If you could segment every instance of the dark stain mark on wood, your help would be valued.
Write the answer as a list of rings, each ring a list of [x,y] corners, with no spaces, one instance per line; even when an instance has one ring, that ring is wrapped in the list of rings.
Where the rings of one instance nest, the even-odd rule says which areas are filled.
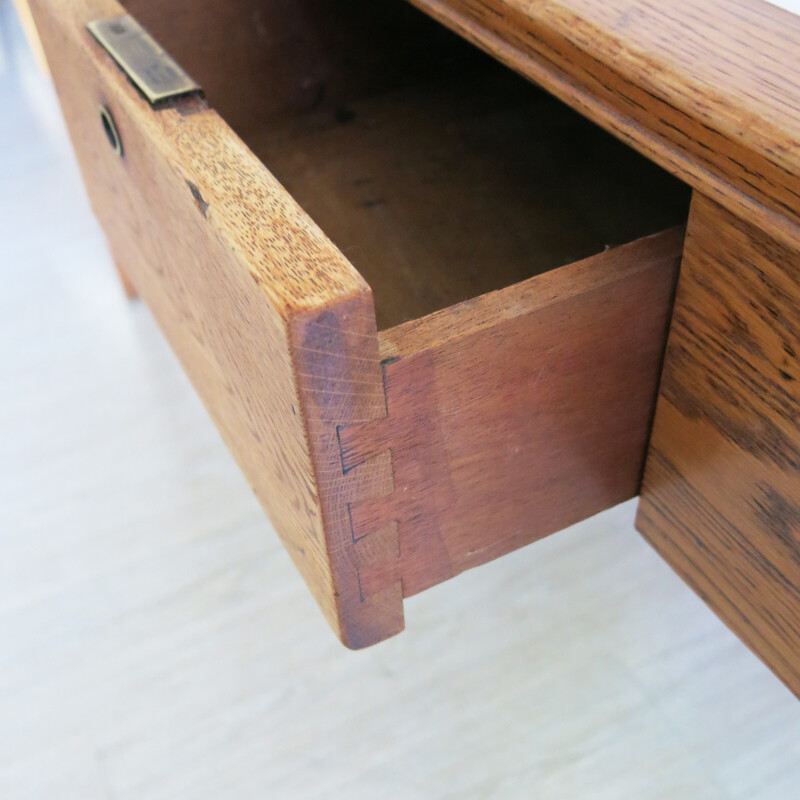
[[[794,385],[797,372],[799,251],[776,240],[751,222],[731,213],[700,193],[693,200],[657,414],[651,439],[637,526],[663,556],[757,654],[800,696],[800,503],[797,496],[797,476],[800,469],[800,407]]]
[[[351,108],[346,106],[340,106],[335,109],[334,115],[335,119],[338,124],[348,124],[354,121],[356,117],[355,111]]]
[[[697,396],[692,388],[682,385],[675,377],[685,361],[675,348],[671,353],[672,361],[665,369],[666,380],[663,385],[662,394],[689,420],[703,419],[713,426],[730,442],[744,451],[760,459],[765,459],[782,469],[800,469],[800,448],[771,420],[764,418],[741,420],[726,412],[722,403],[705,402]],[[708,377],[707,382],[708,387],[719,391],[724,385]],[[730,392],[724,389],[721,401],[730,400]]]
[[[313,360],[313,371],[309,373],[308,383],[312,401],[319,409],[328,409],[340,406],[342,411],[349,410],[350,402],[340,394],[342,385],[346,384],[347,375],[341,371],[346,366],[343,362],[342,355],[346,350],[345,338],[338,317],[331,311],[324,311],[308,323],[303,341],[303,347]]]
[[[197,186],[192,182],[187,180],[186,183],[189,188],[198,209],[205,219],[209,208],[209,204],[204,199]]]
[[[757,485],[757,496],[752,500],[759,522],[778,539],[789,548],[793,559],[800,564],[800,507],[791,501],[769,484],[761,482]]]

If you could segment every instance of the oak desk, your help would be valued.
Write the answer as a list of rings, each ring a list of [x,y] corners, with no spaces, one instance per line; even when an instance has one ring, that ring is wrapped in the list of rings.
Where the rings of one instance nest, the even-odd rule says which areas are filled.
[[[800,19],[756,0],[708,2],[466,0],[401,2],[151,2],[147,0],[35,0],[33,10],[93,204],[122,272],[152,310],[334,630],[349,647],[367,646],[403,628],[403,598],[641,492],[638,527],[656,548],[794,691],[800,692],[800,508],[797,364],[800,177]],[[148,97],[147,80],[174,69],[136,27],[135,17],[203,88]],[[152,61],[127,69],[114,38],[133,42]]]

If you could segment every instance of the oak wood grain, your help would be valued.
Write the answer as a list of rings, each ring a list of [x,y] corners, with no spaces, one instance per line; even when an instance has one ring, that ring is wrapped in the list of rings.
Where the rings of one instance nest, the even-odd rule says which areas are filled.
[[[325,108],[272,121],[245,135],[245,141],[354,265],[373,289],[379,331],[405,322],[670,227],[686,221],[690,196],[688,187],[551,96],[481,53],[473,52],[465,60],[460,50],[443,54],[443,71],[430,79],[349,102],[346,122]]]
[[[788,247],[704,197],[696,195],[691,212],[681,274],[637,522],[640,531],[750,647],[800,696],[800,401],[797,388],[800,377],[800,251]]]
[[[636,0],[410,0],[412,2],[551,92],[708,196],[792,246],[800,246],[800,141],[800,17],[759,0],[671,0],[667,2]]]
[[[403,629],[402,598],[633,496],[638,487],[682,235],[679,229],[654,236],[388,330],[379,337],[371,291],[361,275],[215,111],[195,97],[155,111],[145,102],[84,28],[89,20],[121,13],[114,0],[63,0],[34,7],[93,204],[121,267],[152,310],[334,630],[351,647],[365,647]],[[532,144],[515,116],[497,142],[474,126],[476,105],[489,110],[488,132],[497,133],[496,109],[478,87],[455,97],[406,88],[403,103],[365,101],[366,134],[312,117],[264,138],[267,154],[281,153],[276,141],[306,153],[294,140],[305,127],[374,160],[361,162],[395,188],[405,242],[422,239],[430,258],[406,258],[416,269],[395,271],[388,284],[436,293],[432,263],[454,286],[439,303],[486,290],[472,279],[491,258],[479,249],[474,263],[454,257],[453,241],[471,252],[481,236],[502,239],[507,228],[524,230],[532,210],[517,199],[533,189],[521,174],[511,178],[509,142]],[[646,203],[638,193],[603,209],[604,199],[628,192],[641,162],[568,113],[582,143],[602,141],[601,152],[614,154],[603,189],[572,174],[573,188],[592,186],[596,213],[554,210],[548,220],[562,220],[556,236],[569,249],[545,255],[551,267],[572,248],[597,249],[680,214],[682,188],[663,176],[638,175],[655,200]],[[442,127],[469,143],[460,154],[478,154],[478,174],[499,172],[500,191],[485,191],[488,231],[478,235],[463,221],[470,204],[469,175],[452,164],[436,172],[422,153],[419,170],[455,225],[428,224],[426,237],[408,221],[427,217],[413,179],[403,192],[401,177],[423,130],[432,142]],[[544,109],[541,147],[552,155],[564,109],[549,107],[530,85],[516,81],[510,94],[523,90],[522,116]],[[501,282],[519,277],[548,224],[532,228],[508,251],[511,271]],[[109,148],[96,112],[108,106],[122,137],[124,158]],[[426,314],[398,290],[392,311],[401,318]],[[384,115],[383,130],[398,129],[376,148],[368,133]],[[497,100],[500,70],[488,61],[488,97]],[[572,220],[596,216],[585,241],[575,236]],[[566,160],[574,156],[576,140],[566,135]],[[376,276],[388,265],[376,256]],[[586,159],[592,176],[605,174]]]
[[[411,83],[434,72],[451,48],[463,50],[465,45],[440,26],[435,25],[402,0],[349,0],[345,3],[332,0],[123,0],[123,4],[203,87],[210,103],[236,131],[243,134],[271,120],[311,110],[334,110],[361,97]]]
[[[127,6],[205,88],[210,102],[356,267],[373,290],[380,330],[613,247],[686,221],[689,198],[688,187],[568,107],[401,0],[337,3],[326,0],[246,0],[160,3],[152,0],[128,0]]]
[[[116,258],[154,314],[334,630],[348,645],[361,646],[394,633],[403,625],[400,598],[360,598],[348,538],[341,538],[343,508],[373,486],[359,486],[355,477],[329,483],[330,441],[338,424],[379,416],[385,409],[371,292],[359,274],[215,113],[194,100],[154,112],[85,29],[87,21],[123,13],[114,0],[34,1],[33,9],[94,210],[109,237]],[[122,137],[125,155],[122,159],[108,145],[98,115],[100,104],[109,106]]]
[[[464,800],[596,797],[651,800],[796,800],[800,783],[800,705],[633,531],[633,500],[413,599],[406,607],[408,634],[352,656],[321,628],[318,611],[143,305],[126,306],[80,186],[63,131],[45,123],[57,110],[31,60],[19,58],[0,77],[5,112],[0,119],[0,230],[5,254],[0,302],[0,543],[0,795],[5,800],[228,800],[376,800],[452,796]],[[11,8],[0,2],[0,31],[7,37]],[[29,69],[23,82],[13,80],[19,63]]]
[[[361,591],[365,597],[401,582],[404,596],[413,595],[466,569],[489,561],[637,494],[646,447],[684,230],[675,229],[629,244],[380,333],[387,402],[387,418],[339,429],[343,472],[363,468],[389,454],[394,487],[384,495],[349,506],[353,540],[365,555],[358,572]]]

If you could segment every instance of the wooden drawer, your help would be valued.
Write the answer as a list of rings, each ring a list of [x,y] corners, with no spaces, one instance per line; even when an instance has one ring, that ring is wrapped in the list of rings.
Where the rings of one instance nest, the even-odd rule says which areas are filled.
[[[34,0],[33,9],[95,212],[107,234],[116,260],[154,314],[334,630],[349,647],[367,646],[403,629],[402,599],[633,496],[638,492],[681,247],[689,197],[681,183],[399,0],[388,2],[204,2],[140,0]],[[194,95],[152,107],[85,26],[126,13],[133,12],[205,88],[209,103]]]

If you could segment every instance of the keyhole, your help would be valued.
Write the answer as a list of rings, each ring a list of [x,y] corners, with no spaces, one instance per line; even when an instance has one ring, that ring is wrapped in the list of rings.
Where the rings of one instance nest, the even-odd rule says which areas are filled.
[[[123,156],[123,149],[121,139],[115,122],[112,114],[109,108],[105,106],[100,106],[100,116],[104,131],[113,150],[121,157]]]

